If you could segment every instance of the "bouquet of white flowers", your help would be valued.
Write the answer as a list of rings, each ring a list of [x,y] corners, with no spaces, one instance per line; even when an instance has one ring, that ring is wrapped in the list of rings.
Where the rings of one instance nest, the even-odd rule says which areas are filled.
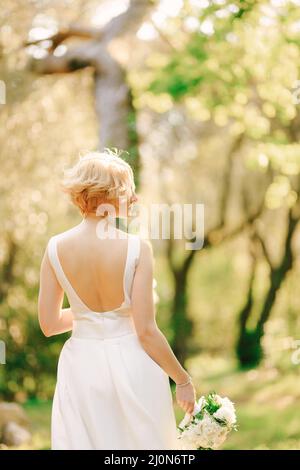
[[[236,430],[236,416],[234,404],[227,398],[223,398],[213,392],[205,396],[201,396],[196,403],[192,414],[186,413],[183,419],[178,426],[178,439],[183,450],[216,450],[223,444],[231,430]]]

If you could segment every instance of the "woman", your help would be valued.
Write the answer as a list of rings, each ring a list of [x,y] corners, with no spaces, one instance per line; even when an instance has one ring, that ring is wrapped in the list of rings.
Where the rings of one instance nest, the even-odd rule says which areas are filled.
[[[73,203],[80,209],[83,219],[79,225],[50,238],[41,265],[39,298],[38,303],[39,320],[42,331],[47,337],[72,330],[72,335],[63,346],[58,363],[57,382],[53,402],[51,436],[53,449],[147,449],[176,449],[176,424],[169,381],[170,376],[176,384],[176,400],[185,412],[192,413],[195,402],[195,391],[190,377],[175,357],[166,339],[156,324],[153,302],[153,263],[151,246],[136,235],[129,234],[116,228],[112,216],[120,217],[124,206],[127,214],[131,204],[137,200],[131,167],[116,153],[106,148],[103,153],[92,153],[80,159],[76,165],[66,172],[63,188],[70,196]],[[70,308],[62,309],[64,291],[68,297]]]

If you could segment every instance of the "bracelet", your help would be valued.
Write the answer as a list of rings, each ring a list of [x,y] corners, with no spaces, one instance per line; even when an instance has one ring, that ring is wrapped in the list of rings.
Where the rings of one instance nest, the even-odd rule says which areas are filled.
[[[186,382],[182,384],[176,384],[177,387],[182,387],[187,385],[192,382],[191,376],[189,376],[189,380]]]

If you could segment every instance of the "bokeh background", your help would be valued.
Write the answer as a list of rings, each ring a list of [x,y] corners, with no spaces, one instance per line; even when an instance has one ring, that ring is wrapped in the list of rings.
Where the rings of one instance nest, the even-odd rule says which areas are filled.
[[[106,147],[117,147],[128,151],[127,159],[135,169],[140,199],[145,203],[205,203],[205,240],[202,250],[188,252],[180,240],[153,241],[158,297],[157,320],[178,357],[193,376],[199,395],[212,390],[229,397],[236,403],[239,428],[226,442],[226,449],[300,449],[299,373],[300,369],[299,275],[300,229],[299,193],[300,189],[300,0],[294,0],[64,0],[3,0],[0,15],[0,78],[1,82],[0,133],[1,232],[0,237],[0,339],[6,342],[6,365],[0,365],[0,431],[4,442],[4,427],[11,410],[17,417],[21,407],[27,417],[18,418],[31,433],[31,440],[17,448],[48,449],[50,444],[50,412],[59,352],[68,335],[45,338],[38,327],[37,302],[40,263],[49,237],[80,222],[80,216],[60,192],[58,183],[64,167],[76,161],[81,152]],[[174,402],[178,420],[184,415]]]

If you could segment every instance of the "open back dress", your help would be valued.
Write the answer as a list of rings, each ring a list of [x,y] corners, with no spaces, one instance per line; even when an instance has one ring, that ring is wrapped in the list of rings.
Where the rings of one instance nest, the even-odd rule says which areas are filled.
[[[74,318],[72,334],[63,345],[58,362],[57,377],[52,409],[51,436],[51,449],[125,450],[178,449],[177,431],[171,390],[168,375],[144,350],[137,336],[131,314],[131,290],[140,251],[140,238],[132,234],[128,235],[127,253],[123,279],[124,301],[118,309],[102,312],[91,311],[80,298],[64,273],[57,251],[57,241],[65,234],[58,234],[50,238],[48,245],[48,256],[59,283],[67,295]]]

